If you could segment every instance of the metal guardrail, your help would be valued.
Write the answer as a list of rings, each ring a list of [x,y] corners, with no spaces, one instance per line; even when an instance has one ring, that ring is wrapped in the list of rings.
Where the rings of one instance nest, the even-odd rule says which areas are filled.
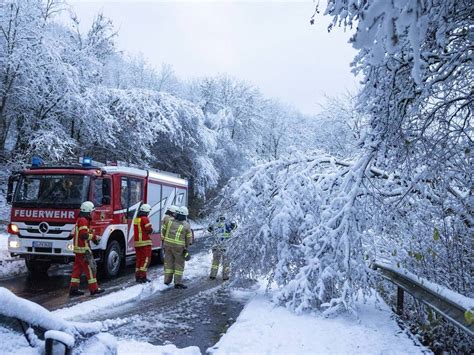
[[[473,337],[474,333],[474,323],[472,320],[473,310],[465,308],[464,306],[457,303],[430,289],[421,283],[399,272],[388,266],[381,263],[376,262],[371,266],[378,270],[383,277],[388,280],[397,285],[397,304],[396,313],[400,315],[403,311],[404,295],[405,291],[431,308],[453,324],[466,332]]]

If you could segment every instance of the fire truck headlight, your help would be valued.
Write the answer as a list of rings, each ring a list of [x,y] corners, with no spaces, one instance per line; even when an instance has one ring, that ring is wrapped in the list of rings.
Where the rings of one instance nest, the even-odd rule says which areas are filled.
[[[19,232],[19,228],[16,224],[10,223],[7,228],[9,234],[12,234],[17,235]]]
[[[72,251],[74,250],[74,248],[73,244],[67,244],[66,247],[67,250]]]
[[[12,240],[10,241],[9,242],[9,248],[15,249],[20,247],[20,242],[17,240]]]

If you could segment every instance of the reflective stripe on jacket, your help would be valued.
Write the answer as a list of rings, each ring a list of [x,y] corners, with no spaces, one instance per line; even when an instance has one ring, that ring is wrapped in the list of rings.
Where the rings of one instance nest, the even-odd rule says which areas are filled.
[[[150,236],[153,230],[152,226],[147,216],[143,216],[134,218],[133,222],[134,226],[134,237],[135,247],[149,246],[153,245]]]
[[[74,234],[74,253],[80,254],[84,254],[88,249],[90,252],[89,241],[94,238],[93,232],[89,225],[89,221],[84,217],[79,217],[76,222]]]
[[[178,221],[171,218],[166,220],[164,218],[163,222],[168,222],[163,224],[162,233],[162,238],[164,242],[164,245],[173,246],[182,246],[187,248],[191,242],[192,236],[192,232],[189,223],[185,221]]]
[[[171,216],[167,215],[165,215],[162,221],[161,226],[161,237],[163,240],[166,232],[166,230],[167,226],[169,222],[169,221],[175,219]]]

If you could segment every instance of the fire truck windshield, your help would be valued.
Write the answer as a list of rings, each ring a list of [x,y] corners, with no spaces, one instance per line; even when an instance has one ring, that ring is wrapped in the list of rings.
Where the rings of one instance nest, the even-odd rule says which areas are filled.
[[[88,200],[88,196],[90,181],[90,177],[83,175],[22,175],[17,185],[12,206],[38,207],[45,206],[63,208],[78,208],[82,202]]]

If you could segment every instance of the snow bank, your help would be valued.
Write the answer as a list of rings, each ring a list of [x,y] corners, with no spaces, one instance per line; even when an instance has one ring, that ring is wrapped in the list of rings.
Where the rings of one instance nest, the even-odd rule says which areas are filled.
[[[200,355],[201,353],[198,347],[194,346],[189,347],[181,349],[177,348],[175,345],[171,344],[160,346],[156,346],[148,343],[144,343],[135,341],[118,341],[118,354],[146,354],[167,355],[172,354],[195,355]]]
[[[101,333],[96,335],[89,340],[87,342],[80,350],[81,351],[77,353],[90,354],[114,355],[117,354],[117,342],[116,338],[112,335],[107,333]]]
[[[231,354],[235,353],[256,354],[332,354],[336,353],[345,354],[423,354],[427,350],[417,345],[407,335],[402,332],[393,319],[391,310],[384,304],[378,307],[374,298],[369,299],[366,304],[358,303],[360,319],[347,316],[341,316],[337,318],[326,318],[309,315],[296,315],[285,308],[275,306],[264,295],[258,295],[248,303],[236,321],[216,345],[208,350],[211,354]]]
[[[66,332],[70,334],[82,334],[80,335],[92,334],[100,332],[103,326],[100,322],[90,323],[68,322],[61,317],[56,315],[39,305],[35,303],[22,298],[18,297],[6,288],[0,287],[0,314],[5,316],[19,319],[31,325],[38,326],[46,330],[57,330]]]
[[[50,312],[41,306],[33,302],[18,297],[6,288],[0,287],[0,314],[10,317],[18,318],[30,324],[41,327],[48,330],[57,330],[73,332],[73,328],[70,324],[59,317],[55,316]]]

